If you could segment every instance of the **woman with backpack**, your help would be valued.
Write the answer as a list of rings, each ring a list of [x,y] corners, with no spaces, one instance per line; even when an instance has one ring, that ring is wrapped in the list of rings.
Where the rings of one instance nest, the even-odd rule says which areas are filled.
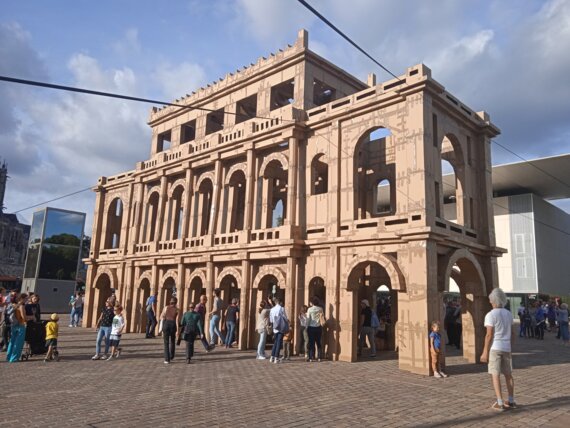
[[[26,327],[26,315],[24,306],[27,298],[27,294],[22,294],[16,298],[16,302],[11,302],[6,315],[10,318],[11,328],[11,336],[7,351],[7,362],[16,362],[20,360],[21,355],[23,348],[25,339]]]

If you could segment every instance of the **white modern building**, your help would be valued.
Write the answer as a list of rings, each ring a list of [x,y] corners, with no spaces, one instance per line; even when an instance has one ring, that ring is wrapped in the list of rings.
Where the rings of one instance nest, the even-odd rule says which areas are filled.
[[[496,166],[492,170],[495,222],[496,244],[508,251],[498,259],[499,285],[511,296],[546,294],[552,296],[570,296],[570,214],[552,204],[551,201],[570,198],[570,154]],[[452,192],[454,175],[447,175],[443,181],[450,184],[444,187],[445,210],[451,214],[455,212],[454,196]],[[518,306],[519,300],[515,299],[514,303]]]

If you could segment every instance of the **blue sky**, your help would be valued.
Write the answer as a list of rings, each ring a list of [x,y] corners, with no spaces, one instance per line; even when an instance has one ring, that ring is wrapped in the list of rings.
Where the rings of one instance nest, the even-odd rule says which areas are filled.
[[[0,74],[159,99],[173,100],[294,41],[300,27],[310,32],[310,48],[360,78],[374,71],[381,82],[389,77],[311,15],[296,0],[205,0],[201,1],[91,0],[28,1],[4,0],[0,17]],[[311,0],[318,9],[398,75],[407,67],[424,61],[438,81],[474,110],[486,110],[503,132],[498,141],[529,158],[570,152],[570,28],[570,2],[561,0],[409,0],[404,2],[392,0]],[[150,106],[0,83],[0,156],[9,162],[10,181],[5,204],[9,212],[94,184],[98,177],[132,169],[137,161],[147,159],[150,151],[150,133],[146,123]],[[50,204],[57,207],[88,212],[86,234],[90,234],[94,195],[85,193]],[[514,162],[517,158],[496,148],[493,153],[495,163]],[[32,210],[21,213],[30,220]]]

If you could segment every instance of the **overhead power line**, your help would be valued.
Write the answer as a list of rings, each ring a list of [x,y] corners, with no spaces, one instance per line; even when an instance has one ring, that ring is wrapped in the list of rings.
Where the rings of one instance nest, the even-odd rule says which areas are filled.
[[[313,7],[304,0],[298,0],[300,3],[315,15],[349,43],[377,65],[389,74],[395,78],[399,81],[401,81],[401,79],[378,61],[367,52],[349,37]]]
[[[86,188],[63,195],[50,200],[27,207],[14,211],[13,214],[15,214],[24,211],[53,202],[62,199],[81,193],[92,189],[92,186]]]
[[[19,84],[73,92],[112,98],[154,104],[176,107],[183,109],[194,110],[198,110],[210,112],[217,112],[220,111],[192,105],[187,105],[139,97],[129,96],[115,93],[99,91],[83,88],[74,87],[43,82],[16,78],[0,75],[0,81],[2,81]],[[223,111],[224,114],[247,118],[270,119],[266,117],[244,115],[236,112]]]

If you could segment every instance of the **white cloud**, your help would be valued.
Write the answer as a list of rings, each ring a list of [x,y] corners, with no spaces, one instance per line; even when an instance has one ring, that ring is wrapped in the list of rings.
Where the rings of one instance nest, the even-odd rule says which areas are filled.
[[[153,76],[162,91],[168,99],[172,100],[182,97],[203,85],[206,80],[206,74],[203,68],[197,64],[184,62],[178,65],[174,65],[167,63],[162,63],[156,70]]]
[[[122,55],[129,55],[136,54],[140,53],[142,49],[140,44],[139,37],[138,38],[139,33],[137,28],[130,28],[125,31],[123,38],[113,44],[113,48],[117,54]]]

